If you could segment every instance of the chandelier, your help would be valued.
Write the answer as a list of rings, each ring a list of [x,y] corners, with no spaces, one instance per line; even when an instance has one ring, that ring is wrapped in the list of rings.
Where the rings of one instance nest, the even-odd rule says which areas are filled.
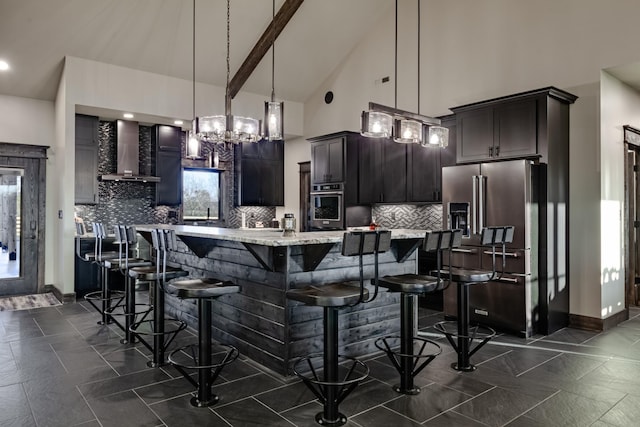
[[[418,114],[370,102],[368,111],[363,111],[361,117],[361,134],[366,137],[385,138],[392,137],[396,143],[415,143],[425,147],[438,147],[442,148],[448,146],[448,129],[439,125],[442,123],[439,119],[426,116],[419,114],[420,90],[420,1],[418,1]],[[394,83],[395,103],[397,107],[397,80],[398,4],[396,0],[395,7],[395,79]]]
[[[226,48],[226,79],[225,102],[225,115],[204,116],[195,118],[192,127],[198,139],[215,143],[231,143],[236,144],[244,142],[256,142],[260,140],[261,121],[248,117],[234,116],[231,111],[231,97],[229,93],[230,67],[230,0],[227,0],[227,13],[226,22],[227,26],[226,37],[227,41]]]

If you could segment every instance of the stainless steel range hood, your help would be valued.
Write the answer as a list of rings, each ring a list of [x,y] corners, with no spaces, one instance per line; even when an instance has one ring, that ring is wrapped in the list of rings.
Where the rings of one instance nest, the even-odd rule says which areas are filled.
[[[138,122],[119,120],[117,122],[117,170],[116,174],[109,174],[100,176],[102,181],[123,181],[146,182],[160,182],[160,178],[153,176],[145,176],[139,174],[139,126]]]

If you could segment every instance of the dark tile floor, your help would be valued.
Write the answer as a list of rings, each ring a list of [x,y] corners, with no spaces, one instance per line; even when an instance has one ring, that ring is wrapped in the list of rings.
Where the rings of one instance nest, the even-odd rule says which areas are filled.
[[[193,389],[172,367],[146,368],[149,352],[140,345],[121,345],[117,326],[96,326],[97,315],[84,302],[56,307],[0,313],[0,426],[218,426],[316,426],[313,417],[322,407],[298,380],[281,377],[244,358],[229,366],[215,385],[214,392],[222,397],[215,407],[198,409],[188,405]],[[525,340],[508,336],[497,336],[471,359],[479,368],[473,373],[459,373],[449,368],[456,355],[430,326],[442,317],[442,313],[421,309],[420,325],[442,343],[443,352],[415,380],[422,390],[417,396],[398,395],[389,387],[396,382],[397,375],[384,356],[369,359],[371,374],[341,405],[341,410],[349,416],[348,426],[597,426],[640,426],[640,309],[632,308],[630,320],[603,334],[566,328],[552,335]],[[180,344],[194,339],[193,334],[186,330]]]

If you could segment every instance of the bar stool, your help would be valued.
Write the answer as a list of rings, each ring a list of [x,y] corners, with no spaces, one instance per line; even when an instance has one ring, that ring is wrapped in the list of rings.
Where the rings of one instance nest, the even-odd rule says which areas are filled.
[[[339,403],[343,401],[369,373],[369,369],[365,363],[353,357],[338,355],[338,313],[340,309],[369,302],[376,298],[378,291],[378,254],[389,250],[391,238],[391,231],[360,231],[345,233],[342,244],[342,256],[359,256],[359,281],[344,282],[289,290],[286,295],[288,299],[298,301],[310,306],[318,306],[324,309],[323,322],[324,332],[323,354],[310,354],[298,360],[294,365],[293,371],[306,385],[323,404],[323,411],[317,414],[315,418],[316,422],[321,425],[340,426],[347,422],[346,416],[339,412]],[[374,254],[374,281],[375,291],[373,297],[369,298],[369,290],[364,286],[363,255]],[[343,378],[339,379],[340,359],[352,362]],[[320,357],[323,361],[323,366],[317,368],[313,366],[312,360]],[[301,373],[305,364],[311,374]],[[323,369],[322,379],[318,373],[318,369]]]
[[[443,351],[435,341],[415,336],[415,326],[416,301],[419,296],[423,296],[445,289],[449,285],[451,278],[443,279],[440,274],[442,263],[442,252],[461,245],[462,230],[447,230],[440,231],[427,232],[423,241],[422,250],[429,252],[436,252],[437,268],[435,276],[412,274],[406,274],[382,277],[379,281],[379,286],[388,289],[388,291],[401,293],[400,308],[400,335],[392,335],[380,338],[375,343],[376,347],[385,352],[400,375],[400,383],[392,387],[396,392],[409,395],[414,395],[420,393],[420,388],[414,386],[414,377],[418,374],[438,355]],[[415,347],[419,347],[418,352],[414,351]]]
[[[129,268],[152,266],[153,262],[137,257],[130,257],[131,251],[137,247],[137,233],[134,226],[119,225],[114,228],[117,241],[121,242],[118,259],[109,259],[105,261],[105,268],[118,271],[125,277],[125,294],[124,303],[105,310],[110,315],[115,324],[125,332],[125,337],[121,341],[123,344],[135,342],[135,335],[130,329],[132,324],[137,321],[146,319],[151,309],[150,303],[136,303],[135,290],[135,284],[129,274]],[[124,324],[118,319],[124,317]]]
[[[176,250],[177,246],[175,232],[170,230],[155,229],[151,231],[152,244],[156,257],[156,262],[154,266],[133,267],[129,269],[129,278],[153,283],[152,302],[153,318],[149,320],[145,317],[139,321],[133,323],[129,329],[140,342],[152,352],[152,360],[146,364],[150,367],[157,367],[162,366],[166,363],[165,352],[180,331],[186,328],[186,323],[174,318],[165,318],[165,284],[169,281],[179,277],[187,276],[188,272],[178,267],[174,267],[167,264],[167,252]],[[149,337],[153,337],[150,343]]]
[[[109,269],[106,265],[107,260],[118,259],[121,249],[117,252],[108,251],[103,251],[103,240],[108,236],[102,223],[93,222],[93,231],[95,238],[94,254],[85,254],[86,260],[97,264],[99,271],[99,276],[100,290],[88,293],[84,297],[101,315],[101,320],[96,323],[103,325],[111,323],[111,318],[108,312],[121,304],[125,297],[124,292],[117,290],[111,290],[109,286]],[[120,246],[124,243],[117,239],[115,243]]]
[[[197,389],[197,396],[190,400],[191,405],[197,407],[206,407],[218,403],[219,397],[211,392],[212,386],[224,367],[236,360],[239,354],[238,350],[230,345],[222,345],[228,350],[212,355],[212,302],[220,296],[240,292],[240,287],[231,282],[212,278],[202,278],[174,281],[168,285],[168,292],[182,299],[197,299],[198,311],[198,344],[187,345],[171,352],[168,358],[169,362]],[[198,382],[193,379],[187,369],[194,369],[198,371]]]
[[[446,321],[437,323],[434,327],[445,336],[458,355],[457,362],[450,364],[453,369],[466,372],[474,371],[477,367],[470,363],[470,357],[486,344],[496,333],[494,329],[487,326],[477,325],[470,327],[469,322],[469,287],[473,285],[484,284],[493,280],[501,278],[504,272],[506,263],[506,256],[505,245],[512,242],[514,233],[514,226],[500,226],[496,227],[484,227],[481,234],[481,246],[491,247],[492,261],[492,271],[466,269],[450,267],[442,272],[450,275],[452,281],[457,283],[457,314],[456,331],[449,328],[452,322]],[[500,271],[496,270],[496,246],[502,246],[502,267]],[[471,345],[476,341],[475,348]]]

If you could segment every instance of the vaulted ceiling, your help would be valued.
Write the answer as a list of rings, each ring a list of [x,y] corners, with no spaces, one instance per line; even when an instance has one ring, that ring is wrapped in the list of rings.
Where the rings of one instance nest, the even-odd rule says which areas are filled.
[[[184,79],[192,81],[193,59],[193,0],[0,0],[0,58],[10,63],[11,71],[0,74],[0,94],[48,100],[54,100],[65,56],[73,56]],[[275,49],[275,85],[277,98],[304,102],[351,51],[376,22],[386,13],[393,13],[394,0],[305,0],[277,39]],[[196,0],[196,50],[195,73],[198,82],[224,86],[226,82],[226,0]],[[230,21],[230,68],[232,77],[269,24],[272,16],[272,2],[268,0],[231,0]],[[271,56],[270,51],[261,61],[241,90],[268,96],[271,91]],[[285,0],[275,0],[276,12]]]

